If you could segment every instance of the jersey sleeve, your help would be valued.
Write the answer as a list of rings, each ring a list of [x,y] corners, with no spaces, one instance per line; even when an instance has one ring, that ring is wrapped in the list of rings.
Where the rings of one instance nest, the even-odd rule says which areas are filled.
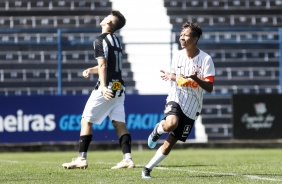
[[[210,56],[208,57],[207,58],[205,65],[204,74],[204,78],[206,78],[212,76],[214,77],[215,75],[215,69],[213,61],[211,57]]]
[[[177,66],[177,62],[179,58],[180,52],[179,50],[176,54],[175,53],[172,59],[172,62],[170,67],[170,71],[171,73],[175,73],[176,75]]]
[[[93,44],[94,48],[95,57],[96,59],[101,58],[105,58],[105,52],[103,47],[103,43],[102,39],[96,39]]]

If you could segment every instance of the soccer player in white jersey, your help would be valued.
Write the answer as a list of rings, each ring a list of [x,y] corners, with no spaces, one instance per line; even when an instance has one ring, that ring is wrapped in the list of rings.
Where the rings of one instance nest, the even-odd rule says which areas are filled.
[[[213,92],[213,87],[215,72],[214,64],[210,55],[201,50],[197,47],[197,43],[203,32],[197,23],[187,22],[183,24],[179,40],[182,48],[173,60],[171,67],[171,71],[160,70],[164,74],[160,77],[166,81],[172,81],[173,83],[167,98],[164,112],[165,114],[164,118],[161,122],[157,123],[154,129],[148,138],[148,145],[151,149],[155,147],[160,136],[165,133],[169,133],[166,139],[156,152],[153,158],[145,166],[142,171],[142,178],[146,179],[151,178],[150,171],[169,154],[171,150],[178,140],[184,142],[185,142],[194,124],[194,122],[200,114],[202,107],[204,90],[208,92]]]
[[[82,115],[78,157],[72,160],[72,162],[62,164],[63,167],[68,169],[79,168],[87,168],[88,164],[86,158],[89,145],[92,139],[93,130],[92,128],[92,124],[101,124],[107,116],[110,118],[119,138],[119,143],[123,153],[123,160],[111,169],[128,168],[133,168],[135,166],[132,160],[131,149],[131,136],[125,124],[125,112],[124,108],[125,92],[125,85],[122,76],[122,45],[118,38],[114,33],[125,25],[126,20],[122,14],[118,11],[112,11],[108,16],[104,18],[100,24],[102,28],[102,34],[96,38],[93,44],[96,58],[98,62],[97,66],[83,70],[83,77],[88,78],[90,74],[98,73],[99,79],[86,104]]]

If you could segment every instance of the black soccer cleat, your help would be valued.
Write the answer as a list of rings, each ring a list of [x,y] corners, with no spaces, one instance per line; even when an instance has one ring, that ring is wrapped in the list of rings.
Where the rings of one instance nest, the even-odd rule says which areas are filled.
[[[145,179],[150,179],[151,178],[150,173],[152,170],[153,169],[149,169],[145,167],[144,167],[142,171],[142,178]]]

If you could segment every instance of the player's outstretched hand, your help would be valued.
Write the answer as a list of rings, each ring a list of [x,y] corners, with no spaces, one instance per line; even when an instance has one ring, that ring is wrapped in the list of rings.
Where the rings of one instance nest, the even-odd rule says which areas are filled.
[[[161,74],[161,76],[160,76],[162,80],[169,81],[167,80],[171,80],[171,73],[168,72],[163,70],[160,70]]]
[[[187,79],[188,78],[192,78],[193,79],[197,78],[197,72],[194,73],[188,76],[186,76],[182,74],[181,73],[181,77]]]

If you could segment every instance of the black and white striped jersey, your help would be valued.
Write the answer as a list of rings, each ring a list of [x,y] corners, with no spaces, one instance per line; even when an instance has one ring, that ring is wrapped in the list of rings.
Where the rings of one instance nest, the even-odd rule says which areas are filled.
[[[190,60],[187,55],[186,50],[182,49],[174,58],[171,67],[171,72],[176,74],[176,80],[173,84],[171,88],[167,98],[167,102],[172,101],[177,102],[180,106],[184,114],[190,118],[195,120],[201,111],[202,107],[204,89],[199,86],[195,81],[189,78],[185,79],[180,76],[182,74],[186,76],[190,75],[196,71],[197,71],[197,76],[202,80],[209,76],[215,76],[215,71],[214,64],[210,55],[201,50],[199,54]]]
[[[124,92],[125,86],[124,82],[122,78],[122,56],[123,52],[121,43],[118,37],[114,34],[106,33],[104,33],[97,37],[93,43],[95,53],[95,57],[96,59],[101,58],[101,57],[106,59],[107,63],[107,74],[106,85],[110,87],[113,91],[115,94],[117,90],[121,93]],[[99,86],[99,80],[96,86],[97,89]]]

